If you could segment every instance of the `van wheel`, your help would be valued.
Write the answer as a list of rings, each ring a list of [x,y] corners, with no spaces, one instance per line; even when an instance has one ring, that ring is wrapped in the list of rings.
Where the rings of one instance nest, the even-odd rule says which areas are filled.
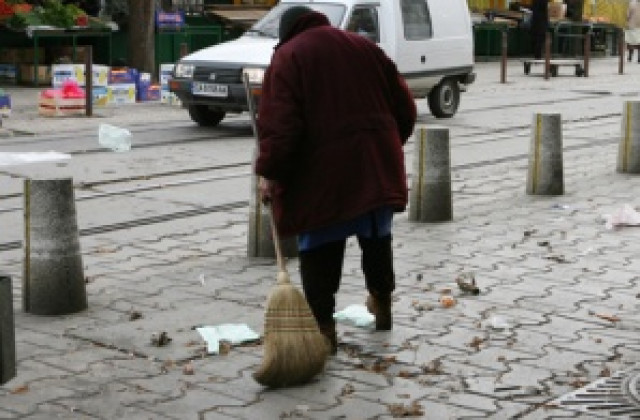
[[[213,127],[218,125],[222,120],[225,116],[225,112],[221,111],[216,111],[211,109],[205,105],[188,105],[188,111],[191,119],[195,122],[200,126],[207,127]]]
[[[428,96],[428,104],[432,115],[438,118],[450,118],[454,116],[458,108],[460,100],[460,90],[457,80],[450,78],[445,79],[433,89]]]

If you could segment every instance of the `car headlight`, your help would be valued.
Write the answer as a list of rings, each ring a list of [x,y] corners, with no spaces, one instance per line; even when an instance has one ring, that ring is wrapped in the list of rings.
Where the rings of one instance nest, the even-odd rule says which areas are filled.
[[[262,84],[264,76],[265,70],[264,68],[244,68],[243,71],[243,76],[245,73],[248,77],[249,81],[249,83],[254,84]]]
[[[176,78],[192,78],[194,73],[195,65],[191,64],[178,63],[175,67],[174,72]]]

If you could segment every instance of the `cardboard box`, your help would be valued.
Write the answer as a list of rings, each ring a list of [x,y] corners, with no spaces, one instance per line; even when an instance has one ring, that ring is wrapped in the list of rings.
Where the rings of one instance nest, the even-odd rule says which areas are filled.
[[[109,91],[107,87],[99,86],[97,87],[93,87],[92,92],[92,100],[93,106],[100,107],[107,106],[109,102]]]
[[[86,82],[85,77],[85,64],[54,64],[52,67],[52,86],[55,88],[59,88],[65,80],[73,80],[80,86],[85,86]],[[92,81],[94,86],[100,86],[105,87],[108,85],[109,71],[110,70],[109,66],[94,64],[92,67],[93,77]]]
[[[145,83],[143,84],[139,84],[137,89],[138,95],[137,100],[142,102],[153,101],[161,101],[161,90],[160,85],[155,84],[153,85]]]
[[[136,86],[133,82],[128,84],[116,84],[107,86],[108,96],[108,104],[113,104],[117,105],[126,104],[132,104],[136,102]]]
[[[14,64],[0,64],[0,82],[5,83],[13,84],[17,83],[18,79],[18,67]]]
[[[178,96],[174,93],[164,89],[161,89],[161,103],[164,104],[174,106],[182,106],[182,103]]]
[[[45,97],[41,95],[39,101],[39,114],[43,116],[53,117],[72,116],[84,115],[86,112],[86,102],[84,98],[79,98]]]
[[[20,65],[19,78],[19,82],[27,84],[33,84],[35,81],[35,77],[36,73],[34,65],[26,64]],[[52,80],[51,67],[44,65],[38,65],[38,85],[50,85]]]
[[[549,19],[562,19],[565,17],[566,11],[566,5],[562,3],[549,3],[548,5],[548,9]]]
[[[163,89],[167,89],[168,87],[169,80],[171,79],[173,71],[175,64],[171,63],[169,64],[160,64],[159,78],[160,84]]]
[[[11,98],[9,94],[0,94],[0,116],[5,117],[10,115],[11,113]]]
[[[112,68],[109,73],[108,84],[122,84],[137,83],[139,77],[138,70],[131,68],[124,68],[114,69]]]

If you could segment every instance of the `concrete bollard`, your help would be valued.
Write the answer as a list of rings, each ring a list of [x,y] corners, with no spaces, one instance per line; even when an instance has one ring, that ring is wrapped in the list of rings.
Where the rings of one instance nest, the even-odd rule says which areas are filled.
[[[560,195],[564,194],[562,142],[561,118],[560,114],[534,114],[532,135],[531,138],[526,193],[534,195]]]
[[[258,185],[258,177],[253,175],[251,190],[252,192],[250,201],[249,220],[247,254],[250,257],[256,257],[275,258],[275,249],[272,234],[270,208],[262,203],[259,196]],[[281,239],[282,256],[286,257],[297,257],[298,254],[296,238]]]
[[[13,302],[11,280],[9,276],[0,275],[0,385],[6,383],[16,376],[15,341],[15,329],[13,315]]]
[[[78,312],[87,308],[86,288],[80,249],[72,179],[33,180],[27,179],[24,184],[24,215],[25,239],[24,244],[23,311],[38,315],[60,315]]]
[[[640,101],[625,101],[624,105],[622,123],[622,135],[619,144],[617,166],[617,171],[624,173],[640,173]]]
[[[415,132],[415,147],[413,163],[413,173],[409,201],[409,220],[421,222],[439,222],[452,220],[453,215],[452,205],[450,162],[449,132],[447,128],[418,126]]]

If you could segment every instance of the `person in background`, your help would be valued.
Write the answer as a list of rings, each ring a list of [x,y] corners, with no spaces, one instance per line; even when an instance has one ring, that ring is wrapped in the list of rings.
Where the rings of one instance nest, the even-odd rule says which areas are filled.
[[[396,66],[376,44],[362,36],[332,27],[326,16],[301,5],[287,10],[280,19],[279,41],[265,75],[258,113],[259,150],[254,169],[260,177],[259,189],[262,200],[271,203],[276,228],[282,237],[297,235],[301,278],[305,296],[322,332],[331,343],[333,354],[337,351],[337,334],[334,320],[335,296],[340,286],[346,242],[349,237],[356,235],[362,253],[361,264],[368,293],[367,306],[374,316],[377,331],[392,329],[392,293],[395,287],[391,233],[393,213],[405,210],[408,192],[403,146],[412,134],[416,118],[416,105]]]
[[[541,59],[543,55],[545,40],[549,25],[548,0],[532,0],[531,7],[530,33],[532,44],[533,54],[535,59]]]
[[[626,27],[624,31],[625,41],[628,52],[628,60],[630,63],[633,59],[633,54],[634,50],[640,50],[640,6],[636,0],[630,0],[628,7],[627,14]],[[640,63],[640,51],[638,54],[638,63]]]

